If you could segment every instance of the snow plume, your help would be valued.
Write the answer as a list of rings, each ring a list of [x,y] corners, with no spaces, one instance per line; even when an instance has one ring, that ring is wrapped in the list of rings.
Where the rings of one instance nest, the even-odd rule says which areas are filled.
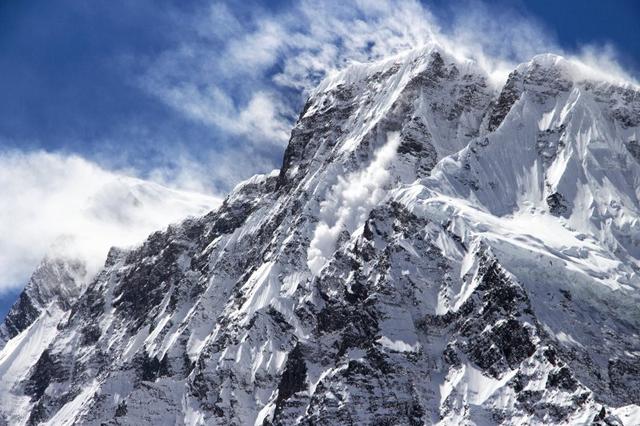
[[[112,246],[124,246],[141,242],[147,235],[187,216],[204,214],[219,203],[217,198],[184,191],[173,190],[157,184],[105,170],[95,164],[76,156],[66,156],[41,152],[27,153],[5,152],[0,154],[0,258],[0,293],[21,287],[46,253],[53,251],[56,256],[68,256],[85,261],[90,272],[95,272],[104,262],[108,249]]]
[[[578,53],[574,54],[568,54],[567,58],[575,64],[581,77],[587,79],[593,79],[605,81],[617,84],[630,83],[636,86],[640,86],[637,76],[630,75],[618,62],[616,49],[611,44],[606,44],[602,46],[588,45],[582,47]]]
[[[326,264],[335,250],[335,246],[340,233],[345,231],[350,234],[363,225],[372,208],[384,199],[387,191],[385,187],[389,180],[390,174],[387,168],[395,156],[400,140],[398,132],[390,132],[387,136],[387,143],[376,152],[373,160],[367,168],[343,178],[339,176],[338,181],[331,189],[326,200],[321,203],[320,210],[320,221],[317,225],[308,252],[307,261],[310,269],[316,276]]]
[[[582,63],[609,80],[633,81],[632,77],[617,64],[613,47],[583,46],[573,53],[562,49],[542,24],[512,8],[490,7],[479,1],[463,2],[453,9],[451,18],[443,25],[426,6],[416,0],[346,0],[330,0],[323,2],[304,0],[273,12],[258,8],[240,10],[229,4],[215,2],[206,14],[200,11],[192,19],[190,35],[185,37],[177,48],[165,52],[152,62],[140,81],[141,85],[172,107],[191,118],[216,127],[232,135],[244,137],[247,145],[285,146],[288,132],[307,94],[326,76],[355,62],[369,62],[434,42],[442,46],[460,59],[473,59],[488,73],[496,86],[500,86],[517,64],[528,61],[537,54],[554,53]]]

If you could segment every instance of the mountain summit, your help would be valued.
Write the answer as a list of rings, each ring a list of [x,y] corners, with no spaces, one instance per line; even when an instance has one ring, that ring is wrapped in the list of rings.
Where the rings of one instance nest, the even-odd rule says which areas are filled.
[[[472,61],[460,60],[431,44],[375,64],[355,65],[325,80],[311,95],[293,129],[280,171],[254,177],[236,187],[217,210],[151,235],[143,245],[131,250],[112,250],[102,271],[78,294],[72,289],[56,292],[55,318],[48,310],[30,309],[21,296],[4,325],[7,342],[0,353],[0,417],[7,424],[269,425],[290,424],[609,424],[640,425],[640,92],[635,86],[601,81],[573,62],[551,55],[538,56],[514,69],[503,88],[493,88],[486,73]],[[56,277],[73,280],[73,265],[55,264]]]

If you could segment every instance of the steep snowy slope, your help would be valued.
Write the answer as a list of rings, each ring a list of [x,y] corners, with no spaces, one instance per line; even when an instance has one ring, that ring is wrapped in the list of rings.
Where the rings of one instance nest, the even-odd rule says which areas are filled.
[[[325,80],[309,99],[291,135],[281,170],[240,183],[217,210],[152,235],[142,246],[129,250],[111,250],[104,268],[66,312],[61,310],[55,327],[41,333],[35,323],[8,341],[0,359],[24,359],[25,374],[3,378],[1,411],[7,424],[481,424],[640,424],[640,313],[638,306],[638,151],[640,93],[634,87],[597,81],[578,66],[553,55],[542,56],[518,67],[501,90],[492,88],[485,73],[471,61],[460,61],[433,44],[375,64],[357,65]]]

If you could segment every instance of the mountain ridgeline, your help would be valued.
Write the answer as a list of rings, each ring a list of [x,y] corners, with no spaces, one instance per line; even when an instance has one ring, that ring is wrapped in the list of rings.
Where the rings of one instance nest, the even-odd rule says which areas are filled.
[[[502,88],[494,88],[487,75],[475,62],[458,60],[438,46],[429,45],[377,63],[354,65],[322,82],[311,95],[291,133],[281,170],[240,183],[216,210],[152,234],[142,245],[132,250],[112,249],[103,269],[85,285],[76,284],[83,267],[67,259],[46,259],[0,328],[0,424],[17,425],[206,425],[373,424],[382,425],[535,424],[640,425],[640,92],[635,86],[592,79],[579,65],[555,55],[540,55],[514,69]]]

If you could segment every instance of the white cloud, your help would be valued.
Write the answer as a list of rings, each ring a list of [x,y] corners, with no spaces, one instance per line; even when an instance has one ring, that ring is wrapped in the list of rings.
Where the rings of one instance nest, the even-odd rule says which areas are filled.
[[[288,138],[290,127],[290,121],[286,115],[289,112],[276,94],[263,90],[256,91],[245,105],[239,107],[233,100],[230,95],[212,82],[197,83],[185,81],[173,86],[169,86],[161,82],[148,80],[145,84],[171,106],[191,118],[217,127],[229,134],[236,136],[244,136],[249,144],[283,146]]]
[[[277,60],[281,50],[286,46],[289,35],[286,28],[282,24],[270,19],[258,20],[258,27],[255,31],[244,34],[242,37],[230,40],[226,48],[225,60],[220,64],[230,73],[236,73],[238,66],[242,67],[240,72],[253,74],[257,72],[261,72],[266,68],[273,66]]]
[[[275,142],[286,141],[290,132],[290,126],[280,118],[284,116],[286,112],[284,106],[277,101],[274,97],[265,92],[256,92],[244,109],[238,112],[235,122],[238,127],[238,132],[244,134],[248,137],[261,134],[266,141],[271,141]]]
[[[76,156],[66,156],[41,152],[27,153],[5,152],[0,154],[0,258],[0,292],[21,287],[46,253],[54,246],[56,254],[72,256],[86,261],[91,271],[95,272],[104,261],[110,246],[125,246],[141,242],[149,234],[187,216],[204,214],[220,202],[217,198],[184,191],[175,190],[150,182],[104,170],[95,164]]]
[[[198,192],[202,189],[207,193],[208,186],[207,182],[215,182],[216,188],[220,188],[214,193],[226,193],[240,182],[259,172],[269,172],[278,166],[282,160],[280,152],[270,157],[264,152],[250,145],[245,145],[232,149],[218,151],[202,152],[198,158],[188,157],[179,157],[176,171],[163,168],[154,169],[148,177],[152,180],[172,186],[194,190]]]

